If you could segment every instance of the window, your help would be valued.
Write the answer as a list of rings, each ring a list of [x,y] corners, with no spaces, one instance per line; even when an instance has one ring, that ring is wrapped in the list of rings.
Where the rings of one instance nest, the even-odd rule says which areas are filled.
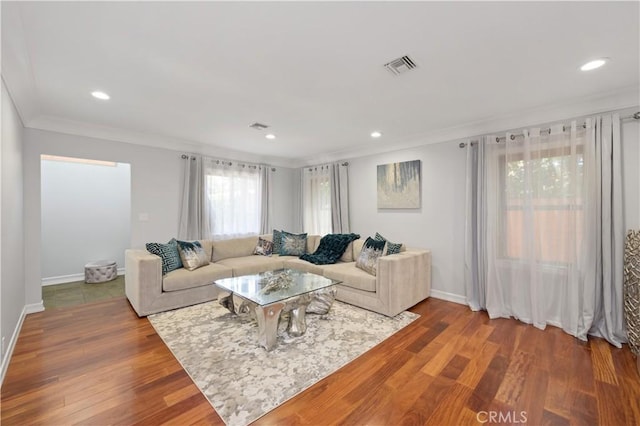
[[[500,250],[504,258],[517,259],[533,258],[539,263],[563,265],[574,262],[577,254],[571,247],[580,247],[583,236],[583,192],[584,166],[583,145],[575,144],[571,146],[551,147],[540,147],[540,149],[519,150],[515,149],[508,154],[503,153],[498,157],[501,200],[502,207],[498,210],[503,216],[499,222],[503,228]],[[535,235],[528,239],[526,235]],[[526,231],[531,228],[532,234]]]
[[[258,166],[237,165],[229,163],[212,161],[205,169],[205,190],[208,198],[211,229],[214,239],[226,239],[244,236],[258,235],[260,230],[261,216],[261,174]]]
[[[324,235],[332,232],[331,202],[330,179],[330,170],[329,166],[317,166],[319,167],[305,168],[303,171],[303,224],[304,232],[317,235]]]

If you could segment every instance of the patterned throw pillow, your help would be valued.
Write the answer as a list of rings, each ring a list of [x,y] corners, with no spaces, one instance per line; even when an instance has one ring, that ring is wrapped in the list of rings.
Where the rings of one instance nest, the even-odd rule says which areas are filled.
[[[281,255],[300,256],[306,253],[307,237],[307,233],[299,234],[292,234],[282,230],[282,241],[279,253]]]
[[[272,242],[259,237],[258,242],[254,250],[253,254],[256,255],[271,256],[273,252],[273,244]]]
[[[159,256],[162,261],[162,274],[164,275],[172,271],[183,267],[179,253],[176,239],[171,239],[167,244],[157,243],[147,243],[146,248],[150,253]]]
[[[190,242],[177,240],[177,242],[180,255],[183,265],[187,270],[192,271],[198,268],[209,264],[209,260],[204,249],[199,241],[194,241]]]
[[[368,273],[375,276],[377,272],[377,261],[384,254],[385,241],[377,241],[368,236],[356,261],[356,266]]]
[[[386,255],[396,254],[401,252],[402,243],[393,243],[389,241],[380,234],[376,232],[375,239],[375,240],[379,241],[383,241],[387,243],[387,250]]]
[[[272,252],[278,254],[279,254],[282,244],[282,232],[284,231],[276,230],[274,228],[273,233],[273,239],[272,237],[273,245]]]

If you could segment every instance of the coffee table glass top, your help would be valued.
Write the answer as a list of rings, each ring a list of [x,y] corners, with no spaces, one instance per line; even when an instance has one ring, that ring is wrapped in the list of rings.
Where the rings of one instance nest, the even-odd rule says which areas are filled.
[[[215,283],[218,287],[229,291],[262,306],[281,301],[288,298],[319,290],[340,283],[340,281],[334,280],[315,274],[292,269],[280,269],[256,274],[216,280]]]

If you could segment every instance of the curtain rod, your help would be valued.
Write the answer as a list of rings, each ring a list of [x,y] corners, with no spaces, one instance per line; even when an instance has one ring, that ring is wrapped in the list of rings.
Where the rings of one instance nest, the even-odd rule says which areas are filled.
[[[309,166],[308,169],[310,171],[317,170],[319,167],[322,171],[326,166],[328,169],[330,164],[322,164],[324,165]],[[342,165],[340,166],[345,166],[345,167],[349,165],[349,162],[343,162],[338,164]]]
[[[253,168],[269,167],[268,165],[254,164],[247,165],[247,164],[236,162],[236,165],[244,167]],[[217,165],[218,164],[227,165],[232,166],[234,162],[222,160],[215,160]],[[190,159],[195,162],[196,158],[195,156],[190,156],[185,154],[181,154],[181,159]],[[277,170],[275,167],[271,167],[271,171],[275,172]]]
[[[633,114],[626,116],[620,118],[620,120],[627,120],[629,119],[640,120],[640,111]],[[523,133],[516,134],[510,134],[510,140],[515,140],[519,136],[523,136]],[[506,140],[506,137],[496,137],[495,139],[498,144],[501,141]],[[459,148],[463,148],[467,146],[468,143],[462,142],[459,144]],[[541,129],[540,132],[544,132],[549,133],[551,132],[551,128],[547,128],[545,129]],[[581,123],[582,124],[577,127],[586,128],[586,123]],[[473,144],[478,142],[477,140],[473,140],[469,143],[473,146]],[[563,131],[567,130],[566,129],[566,125],[563,125]]]

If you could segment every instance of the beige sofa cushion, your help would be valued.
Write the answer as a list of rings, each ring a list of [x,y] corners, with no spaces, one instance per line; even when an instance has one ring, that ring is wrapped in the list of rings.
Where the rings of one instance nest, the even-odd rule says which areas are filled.
[[[252,255],[247,256],[224,259],[217,263],[233,270],[233,276],[250,275],[271,270],[282,269],[284,266],[284,261],[282,257],[276,256],[271,256]]]
[[[331,265],[323,265],[323,275],[328,278],[336,280],[342,281],[342,285],[365,291],[372,292],[376,292],[376,277],[371,275],[355,266],[355,262],[348,263],[339,263]]]
[[[258,238],[256,235],[251,237],[235,238],[235,239],[215,241],[213,243],[213,254],[212,258],[214,262],[217,262],[224,259],[241,257],[254,255],[252,254],[257,244]]]
[[[320,275],[323,275],[323,270],[321,266],[313,264],[313,263],[302,260],[296,257],[290,257],[284,261],[284,267],[312,273]]]
[[[203,248],[205,252],[208,257],[207,258],[210,262],[214,260],[212,260],[213,246],[213,241],[211,240],[198,240]]]
[[[340,261],[345,262],[351,262],[355,260],[353,252],[354,248],[353,250],[354,243],[359,240],[355,240],[355,241],[350,242],[346,249],[345,250],[344,254],[341,256]]]
[[[317,235],[308,235],[307,238],[307,245],[306,250],[307,248],[307,253],[314,253],[317,248],[318,248],[321,238],[321,236]]]
[[[361,238],[353,242],[352,251],[353,260],[359,259],[358,258],[366,240],[366,238]]]
[[[210,264],[192,271],[182,268],[169,272],[163,277],[162,284],[163,291],[168,292],[187,289],[211,284],[218,279],[233,277],[233,272],[231,268],[222,265],[214,264]]]

